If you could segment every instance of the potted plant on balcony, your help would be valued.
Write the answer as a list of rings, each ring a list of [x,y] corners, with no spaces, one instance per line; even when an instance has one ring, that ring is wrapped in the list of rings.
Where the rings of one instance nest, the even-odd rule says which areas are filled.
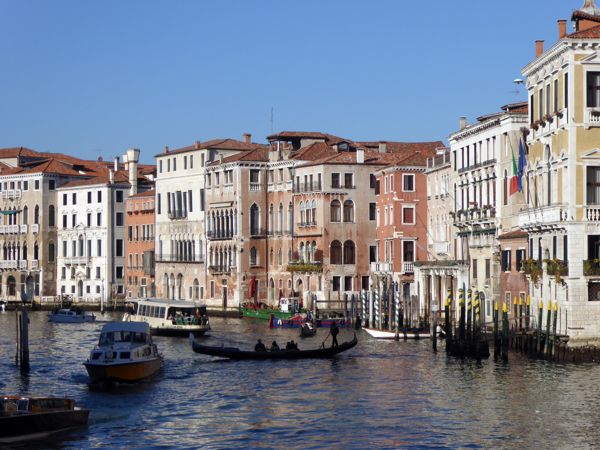
[[[584,275],[587,276],[596,276],[600,275],[600,259],[593,259],[589,260],[585,260],[584,263]]]
[[[537,284],[541,277],[543,273],[542,268],[538,260],[531,258],[522,260],[521,269],[526,275],[530,277],[532,283]]]
[[[545,114],[543,118],[546,122],[551,123],[553,122],[553,116],[550,114]]]
[[[558,284],[564,285],[566,284],[561,277],[568,274],[568,268],[564,262],[555,258],[553,259],[547,259],[543,261],[546,263],[547,274],[555,277],[555,282]]]
[[[563,118],[564,114],[562,110],[560,111],[555,112],[556,116],[559,118]]]
[[[531,128],[537,131],[538,129],[540,124],[539,121],[534,121],[534,122],[530,124],[530,128]]]

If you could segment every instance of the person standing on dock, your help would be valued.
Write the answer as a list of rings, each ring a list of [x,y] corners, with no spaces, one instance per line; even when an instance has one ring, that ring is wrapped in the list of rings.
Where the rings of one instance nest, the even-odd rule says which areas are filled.
[[[332,347],[336,347],[339,345],[337,340],[337,336],[339,333],[339,328],[336,321],[333,321],[331,325],[330,332],[330,333],[332,337]]]

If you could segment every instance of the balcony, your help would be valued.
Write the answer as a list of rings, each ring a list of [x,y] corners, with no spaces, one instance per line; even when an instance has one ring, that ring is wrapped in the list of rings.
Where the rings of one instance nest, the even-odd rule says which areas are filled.
[[[162,254],[164,255],[158,255],[155,262],[158,263],[183,263],[187,264],[198,263],[202,264],[205,262],[204,255],[195,255],[191,258],[186,259],[180,255]]]
[[[322,262],[320,261],[305,262],[301,261],[295,261],[289,263],[286,269],[288,272],[309,273],[320,273],[323,271]]]
[[[64,264],[69,265],[83,265],[87,264],[89,260],[88,257],[84,256],[77,256],[73,257],[68,257],[64,258]]]
[[[209,240],[214,240],[212,241],[221,240],[229,240],[233,239],[234,235],[230,230],[230,232],[215,230],[211,230],[206,233],[208,241]]]
[[[250,233],[250,237],[252,238],[265,237],[267,236],[267,232],[265,229],[261,228],[251,228]]]
[[[486,166],[495,164],[498,161],[495,159],[490,159],[485,161],[473,164],[462,168],[458,170],[459,174],[472,170],[478,169]]]
[[[0,234],[18,234],[19,232],[20,226],[18,225],[0,225]]]
[[[600,277],[600,259],[592,259],[590,260],[584,260],[583,263],[583,272],[584,276]]]
[[[299,183],[294,186],[294,193],[304,193],[319,192],[323,189],[322,188],[321,182],[311,182],[313,183],[307,182],[309,183]]]
[[[21,198],[21,190],[7,190],[5,191],[0,191],[0,198],[3,199],[16,199]]]
[[[567,211],[563,205],[551,205],[536,208],[532,208],[521,211],[518,216],[518,225],[525,230],[538,227],[542,227],[545,225],[565,221],[567,220]]]
[[[18,267],[18,261],[16,260],[2,260],[4,261],[0,261],[0,270],[10,270],[17,269]]]
[[[178,209],[174,210],[168,211],[168,215],[169,219],[173,220],[184,219],[187,217],[187,211]]]
[[[556,282],[561,282],[563,276],[569,276],[569,270],[568,263],[562,260],[556,259],[545,259],[546,265],[546,271],[549,277],[554,275]]]
[[[31,227],[31,232],[35,234],[39,233],[39,224],[32,224]]]
[[[213,265],[208,267],[209,272],[214,275],[223,274],[230,274],[231,272],[231,267],[218,265]]]
[[[585,111],[585,127],[587,128],[596,127],[600,127],[600,108],[586,108]]]
[[[431,247],[432,247],[433,253],[437,254],[438,255],[448,255],[450,251],[450,243],[448,242],[434,242]]]
[[[253,192],[260,191],[261,189],[260,182],[250,182],[249,185],[249,190]]]
[[[285,183],[285,191],[293,191],[293,181],[291,180],[287,180]]]
[[[314,220],[310,221],[306,221],[297,223],[297,227],[301,228],[306,227],[313,227],[317,226],[317,222]]]
[[[27,260],[19,260],[18,263],[18,268],[22,270],[23,270],[27,269],[28,263],[27,265]]]
[[[391,262],[374,262],[370,264],[371,272],[384,273],[393,273],[393,263]]]
[[[269,182],[267,186],[267,191],[270,192],[274,192],[275,190],[275,186],[273,182]]]
[[[531,258],[529,258],[522,261],[520,270],[524,272],[531,280],[535,285],[539,281],[543,273],[541,261]],[[510,271],[510,267],[503,267],[502,270],[505,271]]]
[[[402,273],[405,274],[409,274],[414,273],[414,262],[403,262],[402,265]]]
[[[23,224],[19,226],[19,232],[22,234],[26,234],[28,230],[28,226],[27,224]]]

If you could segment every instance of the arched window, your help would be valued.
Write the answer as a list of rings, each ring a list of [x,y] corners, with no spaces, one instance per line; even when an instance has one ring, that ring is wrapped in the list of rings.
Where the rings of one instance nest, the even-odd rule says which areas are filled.
[[[354,206],[352,201],[350,200],[345,200],[343,206],[343,212],[344,222],[354,222]]]
[[[193,298],[194,300],[198,300],[199,298],[199,283],[198,279],[194,279],[193,284]]]
[[[34,247],[34,260],[38,260],[39,258],[39,249],[38,244],[39,243],[35,242]]]
[[[275,230],[275,226],[274,209],[273,204],[271,204],[269,210],[269,230],[271,234],[273,234]]]
[[[53,227],[55,226],[55,209],[54,205],[50,205],[49,207],[48,226]]]
[[[288,224],[287,233],[291,234],[293,227],[293,206],[291,202],[289,202],[288,207]]]
[[[279,204],[278,217],[278,229],[280,236],[283,232],[283,207],[282,203]]]
[[[259,207],[255,204],[253,204],[250,209],[250,229],[251,235],[255,236],[259,234],[260,224],[260,211]]]
[[[25,242],[23,245],[23,253],[22,258],[23,260],[27,260],[27,245]],[[5,258],[3,259],[6,259],[6,246],[4,247],[5,253]]]
[[[304,244],[302,241],[299,246],[300,259],[303,261],[306,261],[305,256],[305,249]]]
[[[258,252],[256,248],[257,247],[252,247],[250,251],[250,266],[257,266],[258,264]]]
[[[313,224],[316,224],[316,217],[317,211],[316,200],[312,200],[311,207],[311,219]]]
[[[344,259],[344,264],[355,264],[355,245],[353,241],[349,240],[344,242],[344,253],[343,255]]]
[[[330,221],[333,222],[341,222],[341,205],[340,201],[336,199],[331,202]]]
[[[54,262],[55,258],[55,244],[52,242],[50,242],[48,246],[48,262]],[[24,244],[23,250],[25,256],[26,254],[26,246]],[[26,259],[26,255],[25,258],[23,259]]]
[[[28,224],[28,207],[26,206],[24,206],[22,212],[22,224]]]
[[[312,260],[314,262],[320,262],[321,260],[320,255],[317,254],[317,245],[316,241],[313,241],[311,246]]]
[[[301,225],[305,224],[306,220],[305,209],[303,201],[302,203],[301,201],[299,205],[300,217],[300,221]]]
[[[282,250],[283,249],[279,248],[278,253],[278,265],[282,266]]]
[[[275,264],[274,257],[274,251],[271,247],[269,258],[269,263],[270,265],[274,265]]]
[[[287,258],[288,262],[292,261],[292,250],[290,249],[288,249]]]
[[[335,240],[331,242],[330,257],[330,263],[333,264],[342,264],[342,246],[340,241]]]
[[[36,205],[34,211],[34,224],[39,224],[39,207],[40,206]]]

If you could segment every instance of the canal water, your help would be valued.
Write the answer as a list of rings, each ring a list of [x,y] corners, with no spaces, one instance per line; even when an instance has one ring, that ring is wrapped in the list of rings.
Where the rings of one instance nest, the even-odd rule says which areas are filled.
[[[15,313],[0,314],[0,393],[69,396],[91,411],[89,427],[28,445],[37,448],[324,448],[592,448],[600,446],[600,365],[564,365],[528,360],[513,353],[507,366],[488,360],[480,364],[448,358],[443,351],[433,354],[429,340],[408,342],[376,341],[360,331],[358,346],[333,360],[269,361],[224,361],[193,353],[187,339],[159,337],[154,339],[165,358],[164,369],[152,381],[109,388],[90,387],[83,363],[98,338],[101,324],[48,324],[44,312],[31,313],[31,371],[24,377],[14,365],[15,343]],[[280,344],[297,337],[298,330],[269,330],[265,321],[212,318],[213,331],[202,340],[208,344],[227,343],[251,348],[259,336],[269,343],[275,338]],[[300,341],[300,349],[319,346],[327,332],[321,329],[316,337]],[[351,338],[351,331],[343,330],[338,341]],[[106,314],[101,320],[117,319],[118,315]]]

